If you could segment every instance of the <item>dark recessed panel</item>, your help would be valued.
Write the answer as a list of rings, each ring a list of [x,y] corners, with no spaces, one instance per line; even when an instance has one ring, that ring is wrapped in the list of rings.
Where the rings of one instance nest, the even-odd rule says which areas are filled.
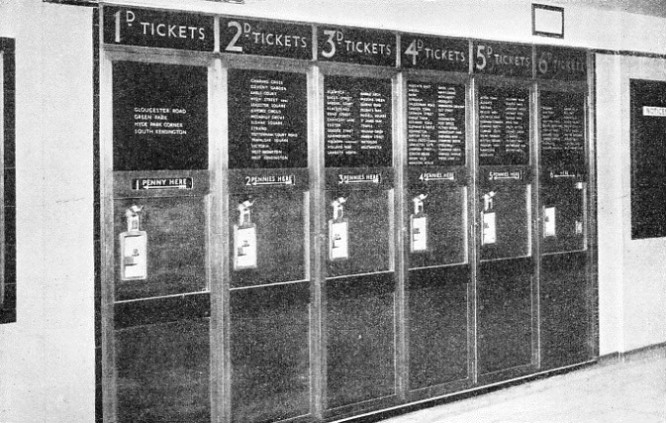
[[[392,104],[391,81],[387,79],[357,78],[342,76],[327,76],[324,83],[325,143],[325,167],[390,167],[392,163]]]
[[[630,82],[631,98],[631,158],[632,162],[631,199],[632,239],[666,237],[666,215],[663,211],[666,207],[666,165],[666,98],[666,82],[633,80]]]
[[[328,236],[325,242],[329,250],[327,256],[327,276],[331,277],[391,270],[392,261],[391,230],[391,221],[388,192],[384,190],[346,190],[341,189],[337,191],[326,191],[326,216],[329,234],[336,223],[333,218],[333,210],[332,203],[338,199],[344,198],[342,219],[347,221],[347,258],[331,258],[331,244]]]
[[[202,423],[210,421],[209,360],[209,319],[201,319],[192,321],[182,321],[163,324],[136,327],[115,332],[117,405],[118,421],[124,423],[181,422],[191,422]]]
[[[464,379],[468,377],[468,347],[467,332],[468,328],[467,311],[467,289],[470,276],[468,266],[450,267],[415,270],[409,272],[409,312],[408,323],[409,331],[410,389],[418,389]]]
[[[164,198],[151,198],[116,200],[114,210],[115,256],[117,265],[115,271],[115,301],[203,291],[207,287],[206,274],[206,221],[204,213],[204,203],[201,198],[168,197]],[[140,214],[140,230],[145,231],[147,239],[147,277],[143,280],[122,280],[121,261],[120,234],[127,233],[126,211],[133,206],[142,207]]]
[[[144,170],[203,169],[208,169],[208,116],[207,67],[127,62],[115,62],[113,68],[113,169],[117,171]]]
[[[591,296],[586,279],[587,253],[583,253],[552,255],[542,257],[542,266],[540,286],[541,304],[541,333],[542,367],[547,368],[555,368],[583,362],[590,358],[591,345],[590,318],[590,305],[588,300]]]
[[[306,74],[249,70],[229,70],[229,168],[290,168],[307,166],[307,97]]]
[[[531,284],[533,268],[531,259],[506,260],[482,264],[479,275],[478,290],[478,325],[479,373],[484,374],[530,364],[532,356],[532,331]]]
[[[231,360],[232,422],[265,421],[276,421],[309,413],[310,368],[309,343],[309,284],[300,284],[287,286],[260,288],[231,292]]]
[[[541,186],[541,214],[542,230],[541,237],[542,253],[560,252],[564,251],[581,250],[585,248],[585,209],[584,194],[585,184],[569,180],[558,183],[545,184]]]
[[[409,213],[410,224],[408,249],[410,247],[409,269],[423,267],[465,262],[466,258],[465,198],[464,191],[461,187],[444,188],[423,186],[425,187],[413,187],[408,191],[410,200],[407,205]],[[422,196],[423,211],[419,214],[415,208],[414,200],[419,201]],[[419,235],[414,232],[424,230],[426,239],[419,242]],[[425,218],[422,228],[418,226],[419,218]]]
[[[409,82],[407,86],[408,96],[407,100],[408,112],[407,126],[408,134],[408,166],[438,166],[465,165],[465,86],[459,85],[425,82]]]
[[[304,210],[304,193],[298,192],[282,192],[252,196],[252,205],[250,209],[251,223],[254,227],[256,232],[256,267],[234,269],[236,251],[230,251],[230,258],[232,266],[232,287],[238,287],[306,279],[306,216]],[[230,236],[234,237],[234,226],[238,226],[240,218],[238,209],[239,205],[250,197],[243,195],[235,195],[230,197],[229,210],[231,218]],[[231,239],[231,245],[239,245]]]
[[[530,216],[528,212],[529,197],[527,187],[523,185],[507,185],[487,187],[480,191],[480,203],[482,210],[480,216],[482,226],[481,241],[481,260],[487,260],[525,256],[530,254],[529,243]]]
[[[340,281],[327,282],[326,336],[328,409],[387,396],[395,395],[395,344],[393,274],[384,274],[345,279]]]
[[[525,89],[511,88],[480,87],[479,93],[479,162],[481,166],[492,165],[529,165],[529,138],[530,132],[529,91]]]

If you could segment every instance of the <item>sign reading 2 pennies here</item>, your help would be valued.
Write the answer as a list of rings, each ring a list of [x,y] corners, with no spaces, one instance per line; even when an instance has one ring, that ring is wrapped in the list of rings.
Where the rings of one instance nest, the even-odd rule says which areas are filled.
[[[396,45],[396,35],[390,32],[357,29],[338,27],[318,27],[318,59],[322,61],[330,61],[370,65],[395,67],[397,50]]]
[[[208,168],[207,78],[208,72],[206,67],[140,63],[119,61],[113,64],[113,166],[115,171],[195,169],[204,170]]]
[[[402,46],[401,59],[401,63],[404,68],[431,69],[445,71],[451,71],[468,73],[469,69],[469,42],[465,40],[432,37],[403,35],[401,41]]]
[[[391,167],[392,159],[391,92],[391,81],[386,79],[359,78],[336,76],[330,76],[325,79],[324,87],[325,93],[325,167]]]
[[[214,51],[214,17],[180,12],[170,12],[141,9],[133,9],[110,7],[104,7],[104,42],[108,44],[114,44],[202,51]]]
[[[306,75],[297,73],[231,69],[229,75],[229,168],[284,168],[307,167],[307,88]]]
[[[248,20],[237,18],[220,18],[220,46],[221,52],[238,54],[282,57],[307,60],[312,59],[312,48],[313,30],[311,26],[285,23],[278,23],[254,20]]]
[[[475,73],[488,74],[512,77],[519,77],[532,78],[532,46],[525,45],[479,41],[473,42],[473,69]]]

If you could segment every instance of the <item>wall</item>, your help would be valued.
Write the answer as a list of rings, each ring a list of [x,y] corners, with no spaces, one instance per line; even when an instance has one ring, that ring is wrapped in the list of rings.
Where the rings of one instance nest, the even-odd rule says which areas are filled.
[[[0,36],[15,38],[16,44],[17,245],[17,322],[0,326],[0,421],[13,423],[64,422],[91,422],[94,415],[94,311],[93,273],[92,74],[92,9],[46,4],[38,0],[0,1]]]
[[[666,282],[664,278],[666,271],[666,239],[631,240],[631,222],[630,103],[629,79],[666,80],[666,59],[657,59],[611,55],[599,55],[597,59],[597,100],[598,104],[597,125],[598,130],[597,143],[599,162],[598,166],[599,188],[599,228],[600,338],[601,354],[626,351],[666,341]]]

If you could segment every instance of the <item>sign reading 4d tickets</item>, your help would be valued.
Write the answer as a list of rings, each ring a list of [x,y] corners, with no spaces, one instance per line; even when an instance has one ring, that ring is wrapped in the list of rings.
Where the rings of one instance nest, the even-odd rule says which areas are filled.
[[[338,27],[336,28],[324,27],[318,29],[318,59],[322,61],[330,61],[382,66],[396,67],[396,35],[390,32],[345,28]]]
[[[312,47],[313,31],[311,26],[285,23],[276,23],[264,21],[233,18],[220,18],[220,46],[221,52],[248,55],[283,57],[308,60],[312,58]]]
[[[402,66],[406,68],[431,69],[445,71],[468,72],[469,64],[468,54],[469,46],[468,41],[443,38],[404,35],[401,41],[402,45],[401,62]]]
[[[473,42],[473,56],[474,64],[473,68],[475,73],[498,75],[503,76],[532,78],[532,46],[525,45],[479,41]]]
[[[104,19],[104,42],[108,44],[116,44],[149,47],[155,47],[201,51],[214,51],[214,18],[210,16],[200,15],[178,12],[169,12],[152,10],[104,7],[103,11]]]

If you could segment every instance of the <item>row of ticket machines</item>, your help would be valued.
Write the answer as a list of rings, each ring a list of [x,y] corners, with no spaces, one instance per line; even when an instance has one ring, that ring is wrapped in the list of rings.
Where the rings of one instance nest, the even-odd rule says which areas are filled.
[[[196,65],[166,58],[151,60],[110,49],[102,67],[110,77],[112,151],[102,166],[113,193],[103,233],[114,246],[103,280],[107,339],[103,391],[108,421],[232,421],[329,420],[439,396],[589,360],[594,356],[589,247],[586,68],[569,67],[573,80],[540,82],[514,74],[506,77],[471,77],[450,72],[389,71],[368,66],[314,64],[226,59]],[[334,54],[338,32],[325,32],[323,54]],[[587,64],[586,52],[573,51],[571,62]],[[117,16],[110,36],[121,41]],[[240,48],[244,35],[239,36],[226,47]],[[490,66],[499,46],[481,64]]]

